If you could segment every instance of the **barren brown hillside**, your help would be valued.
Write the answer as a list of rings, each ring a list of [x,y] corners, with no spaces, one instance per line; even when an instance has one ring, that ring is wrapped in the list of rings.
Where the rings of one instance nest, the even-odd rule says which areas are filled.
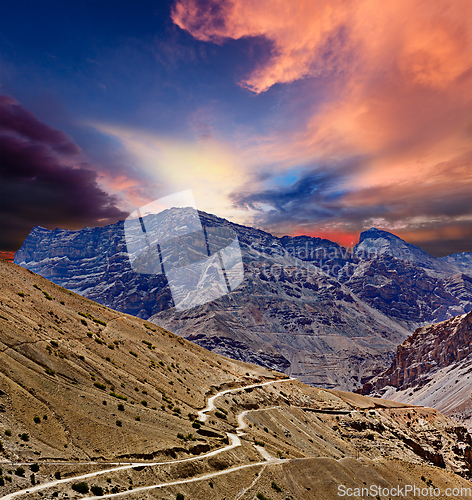
[[[109,309],[70,292],[14,264],[0,261],[0,498],[86,498],[99,497],[176,499],[177,492],[192,500],[250,499],[261,498],[301,500],[338,498],[338,486],[363,487],[374,485],[391,488],[407,484],[421,488],[438,487],[443,499],[447,487],[471,487],[472,460],[470,435],[453,421],[431,409],[407,406],[343,392],[318,389],[263,368],[238,362],[210,352],[152,324]],[[84,493],[76,491],[81,482]]]

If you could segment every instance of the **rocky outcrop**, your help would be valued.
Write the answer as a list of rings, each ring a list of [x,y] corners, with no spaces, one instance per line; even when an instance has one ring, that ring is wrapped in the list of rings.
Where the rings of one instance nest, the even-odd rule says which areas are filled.
[[[426,270],[433,275],[450,275],[459,271],[454,261],[450,262],[443,259],[438,259],[433,257],[414,245],[407,243],[397,236],[385,231],[374,228],[370,229],[361,233],[359,242],[354,249],[354,254],[363,260],[365,260],[375,256],[388,255],[403,261],[412,263]]]
[[[433,407],[463,423],[472,429],[471,375],[472,371],[472,312],[446,321],[417,329],[414,334],[398,347],[394,361],[388,369],[364,385],[360,393],[380,396],[402,402]]]
[[[452,265],[460,271],[468,275],[468,276],[472,276],[472,252],[461,252],[463,253],[458,253],[442,257],[439,259],[445,262]]]
[[[260,349],[255,352],[245,343],[224,335],[218,335],[208,336],[201,333],[199,334],[191,334],[185,338],[207,349],[237,360],[248,362],[271,369],[283,372],[290,368],[290,361],[280,354],[276,352],[271,353]]]
[[[15,262],[61,286],[114,309],[146,319],[152,314],[173,306],[172,298],[167,285],[167,279],[163,274],[153,275],[136,274],[131,268],[127,252],[123,228],[123,221],[109,226],[84,229],[80,231],[57,230],[51,231],[36,226],[15,255]]]
[[[372,389],[379,389],[388,385],[401,390],[412,387],[423,385],[429,381],[435,372],[443,368],[449,368],[452,364],[460,362],[470,357],[472,353],[471,341],[472,337],[472,312],[447,321],[417,329],[405,342],[398,347],[396,355],[389,369],[365,386],[363,392],[368,393]]]
[[[460,273],[452,276],[443,280],[444,290],[449,294],[456,298],[462,305],[465,311],[463,312],[468,312],[472,303],[472,277],[466,274]]]

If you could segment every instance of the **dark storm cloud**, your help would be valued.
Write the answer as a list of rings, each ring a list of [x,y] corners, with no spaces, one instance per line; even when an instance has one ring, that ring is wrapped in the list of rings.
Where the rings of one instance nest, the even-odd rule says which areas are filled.
[[[460,225],[455,223],[454,227],[458,233],[461,229],[463,236],[458,238],[440,237],[436,239],[430,239],[426,241],[421,241],[414,243],[418,246],[431,255],[436,257],[440,257],[456,253],[467,252],[472,252],[472,229],[470,225],[471,224],[463,223]]]
[[[61,131],[56,130],[37,120],[33,113],[27,111],[14,99],[9,96],[0,96],[0,134],[16,134],[31,141],[36,141],[50,147],[57,152],[71,155],[80,153],[80,148],[73,142],[71,138]]]
[[[0,168],[1,186],[0,205],[2,214],[1,227],[1,250],[14,251],[20,246],[30,230],[36,225],[48,227],[80,228],[86,225],[101,225],[116,221],[128,215],[116,206],[118,200],[101,189],[97,182],[98,176],[92,165],[86,163],[80,152],[80,148],[65,134],[42,123],[11,97],[0,96],[0,147],[1,157]]]

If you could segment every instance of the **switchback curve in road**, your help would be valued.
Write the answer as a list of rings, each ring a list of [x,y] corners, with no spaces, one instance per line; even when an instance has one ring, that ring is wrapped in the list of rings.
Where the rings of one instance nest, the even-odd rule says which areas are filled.
[[[229,444],[226,446],[198,456],[173,461],[159,462],[137,462],[117,467],[102,470],[41,484],[11,493],[0,498],[0,500],[12,500],[24,495],[33,493],[56,486],[74,481],[80,481],[101,475],[129,469],[138,466],[150,466],[167,465],[198,460],[213,456],[241,445],[242,444],[237,434],[227,433]],[[206,407],[198,412],[199,420],[204,421],[207,419],[207,413],[215,409],[214,401],[219,397],[225,394],[272,384],[280,382],[287,382],[297,379],[289,378],[283,379],[273,380],[261,383],[220,391],[209,399]],[[150,489],[196,481],[203,479],[207,476],[202,476],[188,480],[184,480],[171,483],[165,483],[142,488]],[[209,474],[208,477],[215,477],[211,474],[220,475],[245,468],[267,463],[267,461],[258,463],[246,465]],[[117,496],[127,494],[138,491],[138,487],[137,489],[111,495],[89,498],[103,498]],[[237,415],[238,422],[240,425],[239,415]],[[239,427],[236,433],[240,434]],[[273,459],[274,462],[279,459]],[[103,462],[97,464],[103,464]]]

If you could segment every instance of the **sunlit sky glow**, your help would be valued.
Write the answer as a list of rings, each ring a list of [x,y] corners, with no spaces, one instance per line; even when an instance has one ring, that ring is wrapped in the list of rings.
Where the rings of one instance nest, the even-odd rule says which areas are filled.
[[[438,256],[472,249],[472,4],[467,0],[446,1],[398,0],[394,2],[329,0],[220,0],[127,1],[21,1],[2,3],[0,19],[0,136],[2,152],[2,251],[15,251],[34,225],[77,228],[114,222],[153,199],[191,188],[199,209],[278,234],[323,236],[348,246],[357,241],[360,231],[373,226],[386,229]]]

